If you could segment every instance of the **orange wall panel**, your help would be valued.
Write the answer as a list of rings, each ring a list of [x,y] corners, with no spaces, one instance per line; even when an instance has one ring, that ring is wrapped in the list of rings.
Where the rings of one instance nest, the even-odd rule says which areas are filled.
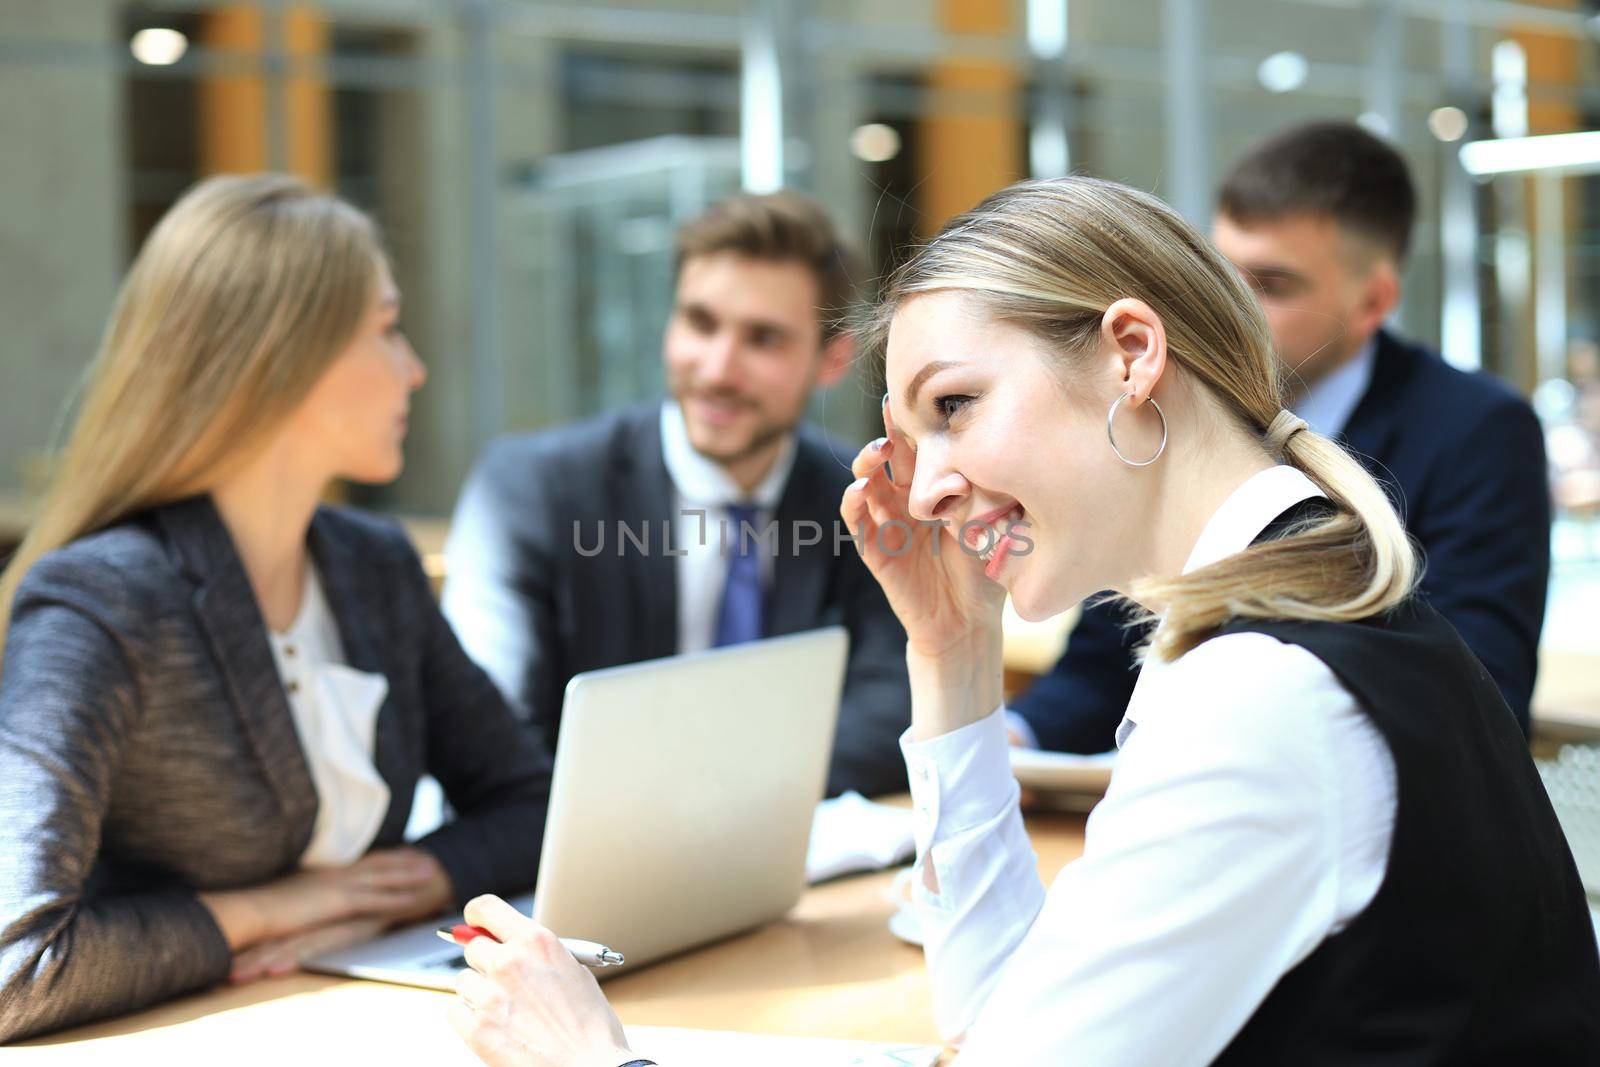
[[[936,63],[928,75],[934,108],[922,122],[918,163],[923,179],[917,190],[924,236],[931,236],[952,216],[975,205],[980,199],[1024,176],[1021,74],[1015,65],[1003,62],[956,59]],[[992,36],[1016,33],[1012,5],[986,0],[940,0],[941,25],[947,33]],[[939,95],[945,92],[998,100],[999,109],[953,106]]]

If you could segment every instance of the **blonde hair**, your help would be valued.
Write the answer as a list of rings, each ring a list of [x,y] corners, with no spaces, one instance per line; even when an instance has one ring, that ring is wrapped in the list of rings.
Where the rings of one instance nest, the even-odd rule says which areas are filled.
[[[1228,262],[1180,215],[1154,197],[1108,181],[1070,177],[1013,184],[954,220],[891,276],[882,300],[861,332],[881,350],[896,306],[916,294],[949,289],[970,293],[994,319],[1023,327],[1046,341],[1070,374],[1075,358],[1097,348],[1104,311],[1120,297],[1139,297],[1157,311],[1164,325],[1168,358],[1202,387],[1228,419],[1263,442],[1283,403],[1270,332],[1257,302]],[[1234,619],[1358,620],[1392,609],[1409,595],[1418,575],[1417,555],[1384,489],[1337,444],[1306,429],[1288,436],[1280,458],[1316,482],[1334,504],[1332,513],[1299,522],[1283,536],[1184,575],[1144,581],[1131,591],[1136,600],[1163,605],[1164,619],[1146,652],[1162,660],[1176,659]]]
[[[261,175],[214,177],[195,186],[160,220],[139,253],[122,285],[83,391],[81,408],[38,516],[0,578],[0,650],[4,641],[17,588],[29,568],[50,551],[152,506],[202,492],[265,444],[354,335],[373,298],[383,254],[376,227],[364,213],[289,176]]]

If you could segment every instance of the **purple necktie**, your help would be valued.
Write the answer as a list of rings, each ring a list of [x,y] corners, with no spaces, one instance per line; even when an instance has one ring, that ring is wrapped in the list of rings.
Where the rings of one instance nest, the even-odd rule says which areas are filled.
[[[720,647],[760,639],[763,635],[763,593],[761,581],[758,538],[744,535],[743,527],[747,523],[754,524],[757,508],[753,505],[730,504],[726,507],[730,528],[722,550],[728,558],[727,575],[717,620],[714,645]]]

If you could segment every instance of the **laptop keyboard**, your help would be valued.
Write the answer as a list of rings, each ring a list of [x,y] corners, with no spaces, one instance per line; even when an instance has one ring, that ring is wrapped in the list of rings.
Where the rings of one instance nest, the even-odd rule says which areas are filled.
[[[1555,758],[1535,760],[1537,767],[1575,860],[1581,880],[1592,904],[1600,901],[1600,745],[1566,745],[1559,750]]]

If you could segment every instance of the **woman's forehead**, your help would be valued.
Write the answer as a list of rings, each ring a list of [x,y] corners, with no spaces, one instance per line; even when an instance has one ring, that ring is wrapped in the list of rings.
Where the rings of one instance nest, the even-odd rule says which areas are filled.
[[[887,371],[891,377],[898,375],[908,380],[929,362],[935,360],[956,361],[963,358],[962,353],[971,349],[972,336],[980,326],[967,307],[967,299],[952,290],[913,296],[902,302],[891,320],[886,351]]]

